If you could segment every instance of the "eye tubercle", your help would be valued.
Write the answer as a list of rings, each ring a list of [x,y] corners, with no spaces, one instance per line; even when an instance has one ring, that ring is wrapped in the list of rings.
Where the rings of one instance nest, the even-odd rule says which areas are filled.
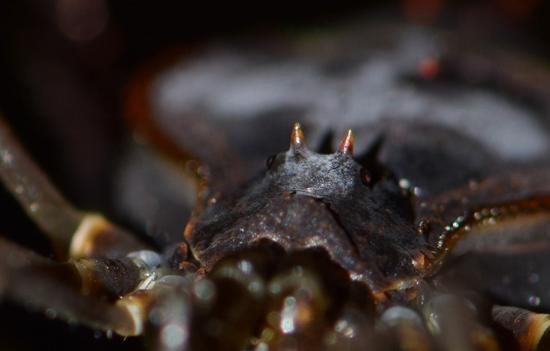
[[[348,129],[348,130],[340,145],[338,149],[338,152],[342,154],[352,156],[353,154],[354,142],[354,138],[353,133],[351,129]]]
[[[295,123],[292,131],[291,138],[290,146],[291,150],[295,150],[306,147],[305,146],[305,140],[303,132],[300,124],[299,123]]]

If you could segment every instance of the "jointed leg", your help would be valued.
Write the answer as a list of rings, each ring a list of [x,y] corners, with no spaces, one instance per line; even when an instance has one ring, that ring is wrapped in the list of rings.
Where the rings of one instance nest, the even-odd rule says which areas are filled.
[[[146,246],[129,233],[111,223],[100,215],[87,213],[76,209],[68,203],[27,155],[11,133],[5,122],[0,116],[0,180],[20,204],[28,215],[44,232],[53,243],[61,258],[70,258],[66,263],[55,262],[16,245],[0,239],[0,295],[67,320],[81,323],[104,330],[112,330],[122,335],[137,335],[141,333],[150,307],[154,306],[155,298],[146,298],[149,302],[145,308],[140,300],[131,295],[136,290],[143,296],[155,295],[154,290],[138,290],[150,288],[161,273],[161,258],[151,251],[135,251],[146,249]]]
[[[128,312],[109,303],[102,299],[97,299],[98,295],[111,295],[113,291],[120,290],[124,287],[128,290],[137,284],[137,268],[132,269],[134,274],[121,274],[117,277],[112,276],[106,277],[105,273],[97,267],[107,262],[98,260],[80,260],[70,263],[59,263],[37,255],[30,251],[4,240],[0,240],[0,279],[2,283],[2,295],[7,298],[43,311],[50,315],[55,315],[66,320],[71,320],[105,330],[113,330],[125,334],[131,333],[134,323]],[[131,262],[126,262],[126,272],[132,272]]]
[[[532,351],[547,350],[550,345],[550,315],[546,314],[540,314],[514,307],[496,306],[492,308],[492,317],[498,325],[512,333],[518,342],[522,351]]]
[[[132,251],[147,248],[144,244],[140,242],[129,233],[119,228],[101,216],[80,211],[71,206],[50,182],[40,169],[35,165],[16,140],[3,119],[0,115],[0,178],[3,184],[16,199],[28,215],[44,232],[59,251],[61,257],[120,256]]]

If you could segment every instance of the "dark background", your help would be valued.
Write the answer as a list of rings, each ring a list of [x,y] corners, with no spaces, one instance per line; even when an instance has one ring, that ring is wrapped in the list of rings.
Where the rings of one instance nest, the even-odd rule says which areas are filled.
[[[273,2],[251,5],[240,2],[222,5],[210,3],[188,5],[187,1],[87,0],[48,0],[44,1],[2,1],[0,5],[0,108],[36,159],[69,198],[81,207],[104,209],[109,206],[109,185],[110,163],[116,160],[117,148],[126,133],[122,109],[125,89],[139,67],[163,53],[179,48],[191,47],[214,38],[297,30],[301,27],[322,26],[345,22],[359,16],[400,18],[407,21],[439,25],[458,30],[469,26],[471,31],[486,31],[488,26],[503,28],[503,35],[527,44],[540,55],[548,55],[550,47],[543,45],[550,40],[550,3],[542,1],[524,0],[453,1],[431,0],[342,2],[335,6],[318,4]]]
[[[474,31],[483,31],[488,26],[499,27],[504,36],[521,43],[521,49],[530,51],[545,59],[550,55],[550,2],[531,0],[454,1],[432,0],[341,2],[334,6],[311,3],[257,2],[252,6],[243,2],[220,5],[213,2],[192,3],[185,1],[91,0],[72,0],[0,1],[0,109],[35,159],[67,197],[79,207],[104,212],[119,222],[125,221],[112,207],[112,172],[130,132],[124,122],[123,103],[126,88],[138,68],[163,53],[200,44],[215,38],[298,30],[303,27],[343,23],[357,16],[387,17],[454,28],[468,27]],[[139,340],[107,340],[104,336],[85,329],[46,319],[40,314],[4,302],[0,304],[0,348],[31,348],[42,347],[59,349],[72,347],[87,348],[123,347],[134,350]],[[27,220],[9,195],[0,188],[0,233],[47,255],[49,251],[47,243]]]

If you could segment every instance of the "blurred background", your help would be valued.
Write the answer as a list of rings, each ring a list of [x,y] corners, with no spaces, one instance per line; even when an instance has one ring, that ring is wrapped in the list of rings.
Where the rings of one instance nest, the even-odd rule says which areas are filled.
[[[257,2],[251,5],[240,1],[221,4],[179,1],[104,0],[0,1],[0,109],[35,159],[67,197],[79,207],[103,212],[123,224],[133,225],[114,204],[114,174],[131,133],[125,118],[125,97],[130,83],[135,80],[135,73],[159,57],[169,58],[175,54],[211,41],[252,35],[259,36],[346,23],[358,17],[378,19],[383,18],[442,27],[452,31],[491,32],[547,64],[550,56],[550,2],[533,0],[446,1],[442,0],[388,0],[353,2],[343,1],[331,6],[318,3]],[[107,339],[104,335],[49,319],[19,306],[0,303],[0,338],[5,347],[33,348],[39,345],[56,345],[57,349],[79,345],[85,348],[109,347],[133,349],[141,342],[134,340]],[[49,247],[32,223],[28,222],[11,197],[2,190],[0,201],[1,218],[0,231],[11,239],[48,255]],[[133,226],[137,232],[144,232],[143,228]]]
[[[159,2],[132,0],[51,0],[45,1],[3,1],[0,5],[0,108],[23,139],[25,144],[56,183],[63,184],[64,192],[79,205],[90,208],[105,208],[109,201],[106,191],[110,172],[110,163],[126,131],[123,113],[123,98],[127,87],[138,68],[157,57],[215,39],[254,34],[259,35],[310,27],[323,27],[348,22],[359,16],[377,18],[398,18],[406,22],[430,24],[481,33],[500,31],[502,36],[541,56],[549,55],[550,25],[550,4],[544,1],[530,0],[498,0],[476,1],[422,0],[342,2],[337,5],[268,3],[250,5],[242,2],[220,5],[167,1]]]

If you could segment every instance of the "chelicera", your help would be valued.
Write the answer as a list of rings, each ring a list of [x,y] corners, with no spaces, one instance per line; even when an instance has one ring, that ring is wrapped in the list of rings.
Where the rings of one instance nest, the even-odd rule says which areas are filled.
[[[549,305],[547,270],[549,190],[547,169],[501,163],[470,138],[442,127],[388,120],[380,130],[372,129],[370,143],[359,148],[350,129],[333,151],[331,135],[309,147],[299,123],[292,128],[289,149],[274,156],[260,155],[268,164],[262,169],[233,160],[229,149],[225,154],[234,168],[223,171],[208,156],[208,150],[189,150],[198,157],[175,153],[188,161],[197,189],[197,199],[181,242],[156,250],[101,216],[76,210],[56,190],[22,150],[4,123],[0,127],[1,181],[59,250],[59,261],[49,260],[5,240],[1,241],[3,293],[10,298],[63,319],[122,336],[148,335],[154,348],[161,350],[345,350],[543,350],[548,347]],[[222,140],[211,149],[224,150]],[[190,139],[202,136],[197,132],[188,134]],[[475,159],[463,151],[477,152]],[[438,165],[426,166],[437,158]]]

